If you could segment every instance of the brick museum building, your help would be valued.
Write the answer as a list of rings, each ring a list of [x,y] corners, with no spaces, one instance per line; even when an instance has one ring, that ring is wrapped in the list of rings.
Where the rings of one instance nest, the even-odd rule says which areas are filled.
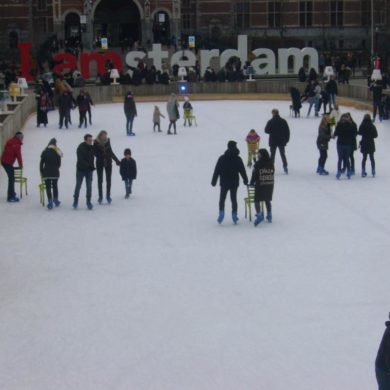
[[[130,46],[135,43],[141,47],[156,42],[167,44],[186,44],[188,36],[195,36],[197,47],[235,47],[237,34],[247,34],[251,46],[271,48],[293,46],[297,47],[312,46],[324,51],[356,50],[382,52],[389,51],[389,19],[390,0],[190,0],[1,0],[0,5],[0,37],[2,49],[15,47],[17,42],[30,41],[36,48],[51,37],[56,36],[58,40],[78,39],[85,49],[91,49],[100,37],[107,37],[110,47],[119,47],[125,42]]]

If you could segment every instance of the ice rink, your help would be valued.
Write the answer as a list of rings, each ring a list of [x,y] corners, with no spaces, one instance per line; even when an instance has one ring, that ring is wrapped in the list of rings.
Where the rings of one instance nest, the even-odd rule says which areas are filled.
[[[93,106],[93,125],[86,130],[77,128],[78,112],[72,111],[73,125],[69,130],[58,130],[58,112],[49,113],[49,127],[37,129],[35,115],[26,123],[23,151],[29,194],[17,204],[6,203],[6,175],[0,168],[0,390],[360,390],[375,389],[374,361],[390,307],[389,259],[390,239],[390,123],[377,124],[377,177],[360,178],[361,153],[355,152],[357,176],[335,180],[337,156],[335,140],[330,142],[327,177],[316,175],[318,155],[316,142],[319,118],[305,118],[307,106],[303,107],[301,119],[288,118],[289,102],[255,101],[192,102],[199,127],[184,127],[180,118],[177,136],[166,136],[167,120],[162,120],[163,133],[152,133],[152,114],[155,103],[137,103],[138,115],[133,126],[137,137],[126,137],[123,104]],[[275,106],[290,124],[291,140],[286,149],[290,175],[284,175],[277,155],[272,224],[264,223],[255,228],[244,216],[245,187],[241,184],[239,191],[239,225],[232,225],[228,200],[224,224],[217,224],[219,188],[211,188],[211,178],[217,158],[225,151],[228,139],[236,140],[245,163],[247,157],[245,136],[252,127],[262,136],[262,146],[269,146],[263,129]],[[130,147],[138,166],[138,176],[130,200],[124,200],[125,190],[115,164],[113,172],[112,204],[97,205],[97,181],[94,175],[93,190],[94,211],[87,211],[83,186],[77,212],[71,208],[75,179],[76,149],[87,131],[96,136],[102,128],[108,131],[114,152],[122,159],[124,148]],[[39,204],[39,155],[52,137],[56,137],[64,155],[59,184],[62,207],[49,211]],[[350,111],[358,126],[365,112],[342,107],[341,112]],[[158,106],[165,116],[165,101]]]

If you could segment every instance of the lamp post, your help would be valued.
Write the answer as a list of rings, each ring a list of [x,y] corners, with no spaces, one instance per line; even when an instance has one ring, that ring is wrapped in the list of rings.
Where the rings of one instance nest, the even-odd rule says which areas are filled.
[[[374,56],[374,0],[371,0],[371,60],[373,60]]]
[[[92,26],[93,28],[92,21],[92,6],[93,0],[84,0],[84,13],[86,17],[86,22],[84,36],[84,47],[85,47],[90,50],[92,49],[92,41],[93,37]]]

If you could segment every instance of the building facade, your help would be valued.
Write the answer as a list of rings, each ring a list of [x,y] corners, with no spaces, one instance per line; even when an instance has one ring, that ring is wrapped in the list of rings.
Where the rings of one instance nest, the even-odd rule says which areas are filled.
[[[197,46],[208,47],[232,46],[235,42],[237,34],[247,34],[252,45],[258,47],[277,47],[290,45],[301,46],[313,46],[322,50],[345,49],[371,49],[372,40],[376,50],[383,49],[383,45],[387,45],[389,29],[389,0],[179,0],[1,0],[0,5],[0,46],[5,47],[13,47],[19,41],[31,41],[36,47],[49,37],[54,35],[63,40],[78,36],[82,41],[86,49],[91,48],[98,37],[108,36],[109,46],[120,46],[124,40],[131,43],[137,42],[141,45],[154,42],[177,43],[176,38],[181,38],[185,43],[189,35],[195,36]]]

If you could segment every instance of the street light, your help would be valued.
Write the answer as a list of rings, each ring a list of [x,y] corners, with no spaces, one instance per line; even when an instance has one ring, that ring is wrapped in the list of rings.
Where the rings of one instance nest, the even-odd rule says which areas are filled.
[[[374,57],[374,0],[371,0],[371,62]]]

